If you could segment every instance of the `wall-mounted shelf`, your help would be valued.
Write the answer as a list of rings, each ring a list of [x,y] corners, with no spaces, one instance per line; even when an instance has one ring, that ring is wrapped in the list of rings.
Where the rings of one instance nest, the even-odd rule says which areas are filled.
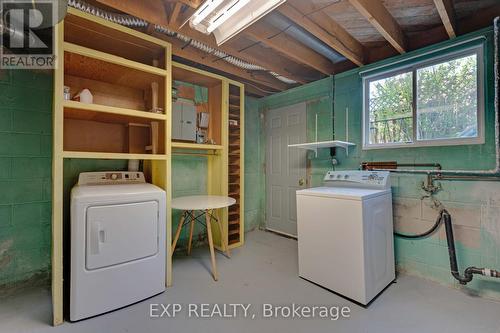
[[[88,159],[121,159],[125,160],[126,159],[149,160],[165,160],[168,156],[161,154],[140,154],[118,153],[109,153],[91,152],[69,151],[62,152],[63,158]]]
[[[90,113],[95,112],[110,114],[120,115],[138,118],[144,118],[154,120],[161,120],[165,121],[168,117],[164,114],[161,114],[143,111],[139,111],[131,109],[116,107],[103,105],[82,103],[75,101],[66,100],[61,104],[65,109],[76,110],[88,111]]]
[[[199,150],[222,150],[224,146],[220,145],[202,144],[193,143],[181,142],[172,142],[172,148],[192,149]]]
[[[295,144],[291,144],[287,146],[290,147],[310,150],[315,152],[315,153],[317,157],[317,150],[321,148],[327,148],[340,147],[345,149],[346,151],[347,156],[348,154],[348,148],[355,145],[354,143],[343,141],[336,140],[333,140],[329,141],[323,141],[307,143]]]

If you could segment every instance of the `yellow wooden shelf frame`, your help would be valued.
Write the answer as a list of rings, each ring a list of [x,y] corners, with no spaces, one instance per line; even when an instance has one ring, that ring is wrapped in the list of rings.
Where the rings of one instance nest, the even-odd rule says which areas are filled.
[[[240,180],[239,207],[240,211],[239,242],[232,244],[230,248],[241,246],[244,241],[244,162],[244,85],[216,74],[171,61],[172,46],[167,42],[126,27],[122,26],[69,7],[66,19],[56,26],[55,31],[56,69],[54,75],[53,155],[52,226],[52,285],[53,325],[63,324],[63,205],[65,201],[63,197],[63,172],[64,160],[70,158],[97,159],[144,159],[146,168],[151,171],[152,183],[166,190],[167,196],[166,244],[172,243],[171,231],[172,209],[171,211],[172,189],[171,179],[172,171],[172,148],[194,150],[212,150],[216,153],[207,155],[208,164],[207,173],[207,194],[229,195],[228,179],[229,175],[229,85],[240,86]],[[160,76],[164,78],[165,115],[149,113],[142,111],[103,105],[89,104],[63,100],[64,72],[64,51]],[[137,154],[64,151],[64,108],[104,113],[120,116],[141,117],[165,122],[165,133],[164,138],[165,154]],[[222,83],[221,128],[221,142],[217,145],[204,145],[171,141],[172,97],[172,71],[173,67],[205,76],[213,80],[218,80]],[[72,20],[102,26],[103,30],[110,29],[133,39],[147,41],[165,49],[164,64],[159,68],[76,44],[64,41],[64,22]],[[228,239],[228,212],[226,208],[220,216],[224,231],[222,235],[214,228],[214,239],[220,248],[222,237]],[[172,266],[170,250],[167,247],[166,264],[166,286],[172,286]]]
[[[72,8],[68,8],[68,14],[55,28],[55,44],[56,66],[54,74],[53,134],[52,195],[52,289],[53,325],[63,324],[63,206],[65,201],[63,194],[64,160],[68,158],[99,159],[138,159],[145,160],[145,168],[150,171],[153,183],[166,191],[167,204],[166,235],[167,242],[171,244],[171,208],[170,204],[172,195],[171,186],[171,130],[169,125],[171,121],[172,79],[171,45],[167,42],[126,27],[116,24]],[[118,65],[146,73],[160,76],[164,87],[165,111],[164,115],[117,107],[93,104],[88,104],[63,100],[64,74],[64,51],[106,62],[113,65]],[[165,154],[137,154],[64,151],[64,109],[72,109],[120,116],[137,117],[164,122],[165,133],[162,137]],[[109,32],[112,36],[117,30],[121,35],[125,34],[129,40],[146,41],[158,47],[164,54],[160,68],[155,67],[83,46],[64,41],[64,30],[66,21],[92,25],[98,24],[102,31]],[[169,287],[172,282],[172,275],[170,249],[167,247],[166,260],[166,283]]]
[[[240,155],[239,159],[240,169],[240,180],[241,178],[239,197],[240,202],[239,207],[240,230],[239,241],[230,245],[229,248],[235,248],[243,245],[244,241],[244,139],[244,84],[227,78],[223,76],[173,61],[172,64],[174,74],[176,68],[185,71],[214,80],[220,81],[222,85],[221,126],[221,141],[220,145],[210,146],[210,145],[176,142],[172,142],[172,148],[184,148],[196,150],[210,150],[216,148],[217,153],[212,155],[207,155],[208,164],[207,173],[207,193],[213,195],[223,195],[228,196],[229,192],[229,142],[230,138],[229,123],[230,95],[228,86],[233,85],[238,87],[240,91],[240,122],[239,139]],[[222,236],[217,227],[212,229],[215,245],[219,250],[223,250],[222,245],[222,237],[224,237],[227,245],[229,233],[228,209],[224,209],[220,217],[222,222],[224,234]]]
[[[151,112],[134,110],[130,109],[103,105],[97,104],[91,104],[83,103],[76,101],[66,100],[62,102],[62,107],[67,108],[97,112],[135,117],[139,117],[154,120],[161,120],[166,121],[168,117],[164,114],[159,114]]]

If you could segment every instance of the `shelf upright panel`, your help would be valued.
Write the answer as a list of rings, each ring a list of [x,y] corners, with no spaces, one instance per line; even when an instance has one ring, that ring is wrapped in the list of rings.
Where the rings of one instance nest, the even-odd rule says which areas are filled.
[[[54,71],[53,121],[53,143],[52,174],[52,248],[51,259],[52,263],[51,270],[51,289],[52,299],[53,321],[54,326],[62,324],[63,320],[63,125],[64,121],[63,100],[64,74],[64,52],[63,48],[64,30],[64,22],[62,21],[55,26],[55,45],[56,67]]]
[[[222,79],[221,110],[221,143],[222,149],[217,151],[214,155],[208,157],[207,182],[207,186],[208,194],[213,195],[217,195],[228,196],[228,132],[229,92],[229,85],[227,79]],[[228,237],[227,216],[228,208],[219,210],[217,217],[220,221],[222,228],[222,234],[217,225],[212,225],[212,230],[215,247],[222,251],[224,249],[222,244],[227,244]]]
[[[165,105],[166,109],[165,112],[166,116],[165,135],[165,152],[167,156],[165,163],[165,169],[163,173],[165,186],[167,202],[166,220],[166,233],[167,231],[166,240],[167,247],[166,260],[166,265],[167,269],[166,274],[166,283],[168,288],[173,284],[171,248],[170,244],[172,243],[172,209],[171,205],[172,197],[172,160],[171,162],[172,154],[172,142],[171,138],[172,134],[172,87],[173,83],[172,76],[172,46],[168,43],[165,59],[165,67],[167,71],[167,75],[165,79]]]

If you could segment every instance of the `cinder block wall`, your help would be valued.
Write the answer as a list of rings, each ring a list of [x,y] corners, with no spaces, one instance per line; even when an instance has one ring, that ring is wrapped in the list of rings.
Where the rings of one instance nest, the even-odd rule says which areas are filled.
[[[50,226],[51,214],[51,185],[52,77],[50,72],[39,71],[35,72],[20,70],[0,70],[0,285],[8,285],[15,281],[32,279],[31,283],[46,282],[50,265],[51,230]]]

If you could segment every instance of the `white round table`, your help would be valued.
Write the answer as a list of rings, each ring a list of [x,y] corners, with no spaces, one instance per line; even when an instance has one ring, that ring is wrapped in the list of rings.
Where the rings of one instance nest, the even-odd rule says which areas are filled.
[[[176,232],[173,242],[171,252],[171,256],[174,253],[182,228],[189,223],[190,225],[190,229],[188,243],[188,256],[191,251],[192,238],[194,226],[194,222],[203,215],[205,215],[205,220],[211,257],[213,279],[217,281],[218,277],[217,273],[211,225],[212,219],[215,221],[219,228],[220,233],[223,246],[228,257],[230,257],[229,247],[226,243],[221,222],[214,214],[214,210],[225,208],[237,203],[235,199],[230,197],[213,195],[196,195],[194,196],[185,196],[172,199],[172,209],[183,210]],[[203,211],[201,215],[196,216],[194,211]]]
[[[235,199],[230,197],[213,195],[197,195],[193,196],[188,196],[180,197],[172,199],[172,208],[180,210],[188,210],[190,211],[195,210],[199,210],[216,209],[228,207],[236,203]]]

